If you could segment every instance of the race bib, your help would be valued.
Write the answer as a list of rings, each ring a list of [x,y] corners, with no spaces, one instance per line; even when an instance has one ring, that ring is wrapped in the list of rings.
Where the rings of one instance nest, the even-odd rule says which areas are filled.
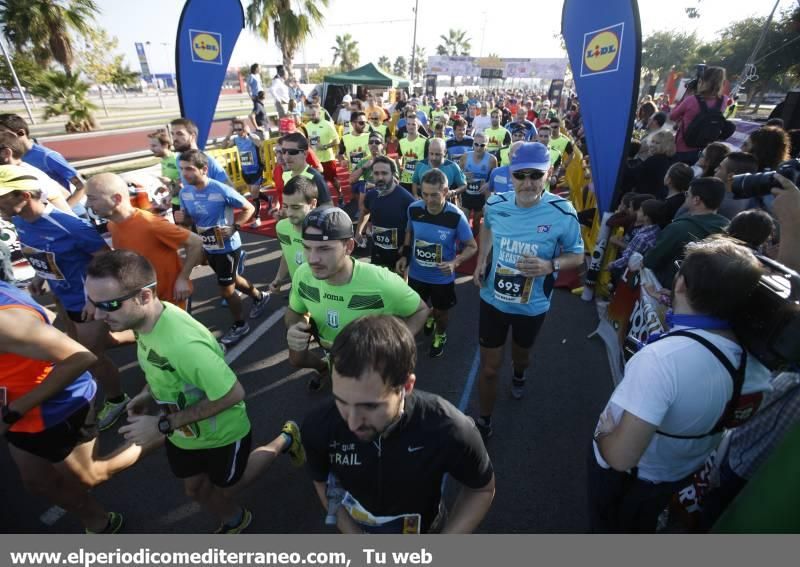
[[[309,144],[314,148],[315,148],[319,145],[320,141],[320,136],[318,135],[312,135],[309,139]]]
[[[383,533],[388,534],[419,534],[421,530],[421,514],[408,514],[393,516],[375,516],[367,510],[348,492],[343,498],[341,505],[348,513],[353,520],[360,525],[365,532],[377,534]]]
[[[397,228],[391,228],[373,227],[373,243],[378,247],[389,250],[397,250],[398,246],[398,232]]]
[[[255,165],[252,152],[250,151],[246,151],[240,154],[241,165],[244,167],[247,167]]]
[[[21,249],[22,253],[39,277],[49,280],[55,280],[62,281],[65,279],[56,262],[55,255],[53,252],[45,251],[40,250],[23,245]]]
[[[533,286],[533,279],[525,276],[515,269],[497,264],[496,266],[493,286],[495,298],[500,301],[509,303],[526,304],[530,298]]]
[[[184,394],[180,392],[178,402],[166,402],[158,400],[155,400],[161,410],[162,415],[171,415],[181,411],[186,407]],[[198,438],[200,435],[199,427],[197,423],[193,423],[175,429],[173,433],[175,435],[186,438]]]
[[[480,195],[480,188],[482,184],[482,180],[478,179],[476,180],[472,180],[468,182],[466,192],[471,195]]]
[[[202,238],[204,250],[221,250],[225,248],[225,238],[222,233],[222,227],[216,226],[218,227],[197,227],[198,233]]]
[[[409,173],[413,174],[416,168],[416,165],[418,160],[407,160],[404,164],[404,170]]]
[[[422,267],[435,267],[442,262],[442,248],[441,244],[428,242],[420,240],[415,240],[414,249],[414,257],[418,265]]]
[[[350,162],[353,168],[355,168],[360,161],[364,158],[364,152],[354,152],[350,154]]]

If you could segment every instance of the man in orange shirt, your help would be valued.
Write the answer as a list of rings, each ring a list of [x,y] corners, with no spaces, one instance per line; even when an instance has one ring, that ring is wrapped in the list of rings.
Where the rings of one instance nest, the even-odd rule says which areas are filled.
[[[201,263],[204,255],[201,237],[160,217],[132,206],[127,185],[121,177],[112,173],[102,173],[92,177],[87,184],[87,203],[98,216],[109,220],[108,227],[114,248],[132,250],[147,258],[155,268],[157,276],[157,295],[159,299],[172,303],[184,309],[192,290],[190,279],[192,269]],[[183,263],[178,254],[180,248],[186,249],[186,259]]]

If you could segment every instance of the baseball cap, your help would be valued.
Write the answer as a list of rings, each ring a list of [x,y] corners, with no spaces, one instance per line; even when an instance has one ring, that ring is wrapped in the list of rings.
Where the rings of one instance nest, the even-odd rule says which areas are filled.
[[[14,191],[42,190],[37,178],[24,168],[16,165],[0,165],[0,196],[8,194]]]
[[[344,240],[353,238],[354,234],[352,221],[348,214],[343,210],[337,207],[320,207],[312,211],[305,217],[302,227],[303,239],[315,241]],[[322,234],[306,234],[307,228],[316,228],[320,230]]]
[[[475,105],[476,108],[482,108],[482,106],[481,102],[476,102]]]
[[[525,143],[520,146],[514,155],[508,170],[512,172],[527,169],[536,169],[542,171],[548,171],[550,167],[550,153],[546,146],[537,142],[532,143]]]
[[[342,102],[347,103],[353,102],[352,101],[352,96],[349,94],[345,94],[342,99]]]

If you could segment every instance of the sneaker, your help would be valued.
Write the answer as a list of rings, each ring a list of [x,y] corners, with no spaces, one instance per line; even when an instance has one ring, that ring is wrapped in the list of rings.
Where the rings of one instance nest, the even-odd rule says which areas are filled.
[[[226,524],[221,524],[214,533],[217,534],[238,534],[244,531],[252,523],[253,515],[249,509],[243,507],[242,519],[237,525],[233,526]]]
[[[284,451],[289,455],[292,465],[296,467],[300,467],[305,463],[306,459],[305,451],[303,446],[299,427],[295,422],[290,420],[285,423],[282,428],[282,433],[288,434],[292,439],[291,445]]]
[[[108,522],[106,526],[102,531],[96,532],[92,531],[87,528],[85,531],[86,534],[94,535],[105,534],[115,534],[122,530],[124,523],[124,518],[122,514],[114,512],[108,512]]]
[[[493,432],[492,425],[486,423],[482,417],[477,417],[474,421],[479,431],[484,442],[485,442],[492,436]]]
[[[106,400],[102,408],[97,415],[97,426],[99,431],[103,431],[111,428],[125,411],[127,405],[130,400],[129,396],[125,393],[123,400],[118,403],[113,403]]]
[[[521,378],[512,377],[511,395],[513,399],[517,400],[521,400],[524,395],[524,388],[526,380],[525,378]]]
[[[249,325],[245,322],[244,324],[240,325],[233,324],[228,331],[221,337],[220,342],[225,345],[231,345],[236,343],[249,333],[250,329]]]
[[[431,345],[429,353],[430,357],[435,358],[441,357],[443,355],[444,347],[447,341],[447,337],[446,333],[442,334],[436,333],[435,332],[433,341]]]
[[[255,229],[260,227],[262,223],[261,219],[259,218],[258,218],[249,224],[249,228],[251,228]]]
[[[424,333],[425,336],[429,336],[433,333],[435,325],[435,319],[432,317],[428,317],[426,321],[423,329]]]
[[[252,320],[253,319],[260,317],[264,312],[269,301],[271,297],[270,293],[266,292],[261,292],[261,300],[254,300],[253,304],[250,311],[249,316]]]

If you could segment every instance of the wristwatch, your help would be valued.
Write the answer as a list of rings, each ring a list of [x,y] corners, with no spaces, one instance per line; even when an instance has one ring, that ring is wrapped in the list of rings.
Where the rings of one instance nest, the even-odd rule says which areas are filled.
[[[158,422],[158,429],[161,434],[167,436],[173,433],[173,428],[171,424],[167,415],[162,415]]]
[[[553,270],[553,272],[558,272],[560,269],[560,260],[556,258],[552,260]]]
[[[12,425],[21,419],[22,419],[23,415],[17,411],[13,410],[7,405],[3,405],[0,411],[0,418],[2,422],[8,425]]]

